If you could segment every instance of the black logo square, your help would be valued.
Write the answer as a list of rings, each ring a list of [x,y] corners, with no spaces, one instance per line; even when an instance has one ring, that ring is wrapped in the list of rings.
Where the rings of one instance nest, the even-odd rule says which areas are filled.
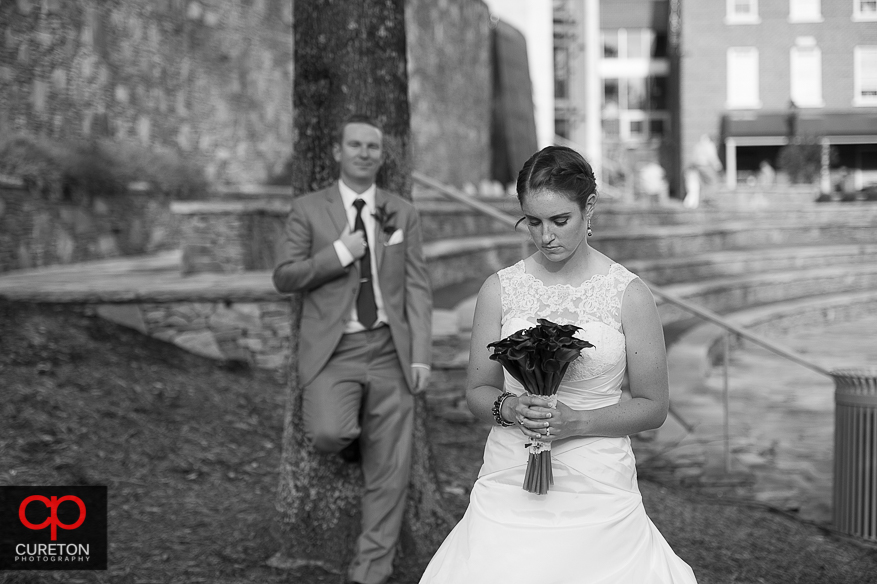
[[[107,570],[107,486],[1,486],[0,494],[0,570]]]

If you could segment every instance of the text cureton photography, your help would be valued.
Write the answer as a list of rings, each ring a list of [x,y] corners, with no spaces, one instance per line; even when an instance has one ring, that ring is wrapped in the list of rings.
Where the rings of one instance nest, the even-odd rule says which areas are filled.
[[[90,556],[90,545],[86,544],[17,544],[15,547],[15,555],[14,560],[17,562],[22,561],[29,562],[38,561],[45,562],[49,561],[54,562],[85,562],[89,560]]]
[[[0,570],[105,570],[107,566],[107,486],[7,486],[0,488],[0,522],[4,527],[0,540]]]

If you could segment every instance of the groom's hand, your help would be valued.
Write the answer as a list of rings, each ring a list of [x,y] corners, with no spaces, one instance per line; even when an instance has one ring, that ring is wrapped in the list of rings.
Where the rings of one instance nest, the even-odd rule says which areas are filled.
[[[423,367],[416,366],[412,366],[411,369],[414,382],[412,393],[416,394],[420,393],[426,389],[430,375],[430,370]]]
[[[356,261],[364,256],[366,247],[365,244],[366,240],[363,231],[351,231],[353,232],[344,233],[340,236],[340,240],[350,252]]]

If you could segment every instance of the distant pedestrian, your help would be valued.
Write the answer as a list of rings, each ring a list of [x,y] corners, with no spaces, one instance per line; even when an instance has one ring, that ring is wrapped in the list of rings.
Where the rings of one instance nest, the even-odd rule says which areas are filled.
[[[653,205],[664,205],[669,197],[669,187],[667,182],[665,170],[657,162],[649,162],[640,168],[639,175],[639,179],[640,191]]]
[[[718,155],[716,146],[707,134],[703,134],[695,146],[693,154],[693,164],[700,174],[701,182],[702,185],[712,185],[718,183],[719,175],[723,168],[722,163]]]
[[[686,169],[684,174],[685,194],[683,205],[686,208],[694,209],[699,206],[700,198],[700,192],[701,184],[700,173],[696,167],[691,166]]]
[[[758,183],[761,188],[768,189],[774,186],[776,172],[767,160],[762,160],[760,164],[758,175]]]

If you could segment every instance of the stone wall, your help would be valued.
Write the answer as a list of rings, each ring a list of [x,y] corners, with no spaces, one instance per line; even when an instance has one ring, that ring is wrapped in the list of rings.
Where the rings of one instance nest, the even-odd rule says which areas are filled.
[[[148,191],[133,191],[108,197],[91,196],[67,201],[51,201],[43,197],[33,195],[22,187],[0,181],[0,272],[58,264],[66,264],[121,255],[136,255],[178,248],[180,240],[177,218],[170,212],[169,201]]]
[[[169,342],[198,355],[224,362],[237,362],[268,369],[283,369],[288,363],[290,353],[289,344],[291,329],[290,304],[284,301],[272,302],[187,302],[124,304],[104,304],[96,307],[97,314],[103,318],[134,329],[165,342]]]
[[[15,0],[0,0],[0,133],[21,132],[59,139],[104,136],[183,151],[203,163],[208,178],[219,183],[261,183],[281,172],[292,153],[292,0]],[[490,15],[484,2],[465,0],[413,0],[406,3],[413,156],[417,169],[458,187],[489,177],[491,100]]]
[[[178,217],[182,255],[181,273],[188,274],[208,272],[217,273],[238,273],[246,271],[273,269],[277,259],[277,246],[283,242],[285,221],[289,211],[289,202],[277,200],[253,200],[249,201],[214,201],[174,202],[170,209]]]
[[[259,182],[281,172],[292,151],[292,0],[0,0],[0,135],[17,132],[68,140],[101,135],[186,152],[203,164],[209,180],[234,183]]]
[[[202,163],[210,180],[228,184],[261,183],[282,172],[292,152],[293,0],[0,0],[0,135],[19,131],[59,139],[104,136],[183,151]],[[413,159],[416,169],[457,187],[490,177],[491,69],[489,8],[481,0],[410,0],[406,6]]]

